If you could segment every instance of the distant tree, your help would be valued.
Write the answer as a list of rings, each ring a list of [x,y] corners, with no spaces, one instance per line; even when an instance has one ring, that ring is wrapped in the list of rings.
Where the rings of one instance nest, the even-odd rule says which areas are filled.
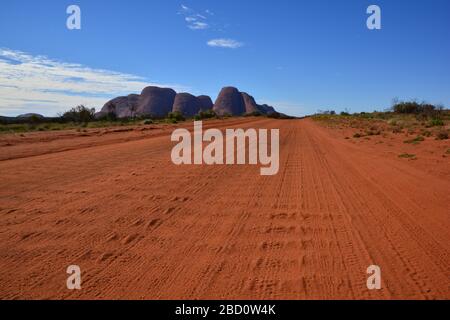
[[[201,111],[193,118],[196,120],[208,119],[217,117],[216,113],[211,109],[211,110]]]
[[[175,121],[184,121],[185,119],[182,113],[178,111],[174,111],[176,112],[170,112],[167,117],[169,119]]]
[[[63,112],[62,119],[65,121],[69,121],[79,123],[86,123],[94,120],[95,119],[94,114],[95,116],[95,108],[90,108],[92,109],[87,108],[83,105],[78,105],[80,106],[75,107],[64,113]]]

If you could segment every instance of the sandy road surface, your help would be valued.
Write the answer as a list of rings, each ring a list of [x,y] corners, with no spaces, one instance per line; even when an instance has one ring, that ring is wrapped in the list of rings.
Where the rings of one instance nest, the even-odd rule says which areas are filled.
[[[259,176],[259,166],[174,166],[170,159],[171,144],[168,133],[120,143],[102,144],[85,147],[81,145],[73,150],[0,161],[0,298],[144,298],[148,299],[201,298],[348,299],[356,298],[369,299],[450,299],[450,192],[450,180],[437,176],[432,176],[398,159],[389,159],[338,138],[308,120],[281,121],[262,119],[229,126],[280,128],[280,170],[277,176]],[[82,268],[82,291],[66,290],[66,267],[73,263]],[[382,290],[369,291],[366,286],[366,268],[372,264],[380,265],[382,273]]]

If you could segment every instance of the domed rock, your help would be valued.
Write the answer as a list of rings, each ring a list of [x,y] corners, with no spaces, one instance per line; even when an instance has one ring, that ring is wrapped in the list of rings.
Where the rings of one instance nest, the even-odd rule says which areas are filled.
[[[232,87],[226,87],[221,90],[216,101],[215,102],[213,110],[219,115],[225,115],[227,114],[235,116],[241,115],[245,113],[245,107],[244,100],[240,92],[236,88]]]
[[[207,111],[212,109],[214,105],[210,97],[205,95],[202,95],[197,97],[198,101],[199,99],[200,105],[200,110],[203,111]]]
[[[259,105],[258,108],[261,113],[266,114],[268,115],[276,112],[274,108],[273,107],[266,104],[262,104],[264,105]]]
[[[173,89],[150,86],[145,88],[142,92],[139,101],[137,111],[139,115],[153,116],[158,117],[165,117],[168,113],[172,111],[176,93]]]
[[[139,95],[135,94],[131,94],[127,96],[118,97],[111,100],[106,103],[101,110],[101,111],[96,114],[96,118],[100,118],[105,116],[109,114],[114,114],[118,118],[122,118],[133,117],[137,115],[137,108],[139,97]]]
[[[196,97],[188,93],[180,93],[175,96],[175,98],[172,111],[175,112],[180,112],[183,116],[190,117],[197,115],[201,108],[201,101]]]
[[[260,109],[257,107],[259,107],[255,101],[255,99],[247,93],[243,92],[242,94],[241,92],[244,101],[245,109],[245,113],[249,114],[252,113],[256,112],[260,112]]]
[[[38,119],[43,119],[44,117],[43,115],[35,113],[28,113],[26,114],[22,114],[17,116],[17,118],[22,119],[29,119],[33,118]]]

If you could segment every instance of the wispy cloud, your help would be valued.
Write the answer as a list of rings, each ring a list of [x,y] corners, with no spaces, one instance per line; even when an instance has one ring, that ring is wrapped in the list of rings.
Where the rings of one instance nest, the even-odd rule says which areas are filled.
[[[203,22],[195,21],[188,25],[189,28],[193,30],[201,30],[206,29],[208,28],[208,24]]]
[[[44,56],[34,56],[20,51],[0,48],[0,115],[16,115],[20,113],[37,112],[50,116],[80,104],[100,109],[106,101],[117,96],[140,92],[145,86],[154,85],[165,87],[172,87],[176,90],[185,91],[186,87],[176,85],[151,83],[145,78],[134,75],[99,69],[90,68],[79,64],[69,63],[53,60]]]
[[[223,32],[226,26],[221,26],[214,23],[214,19],[215,13],[208,9],[201,13],[183,4],[181,4],[178,14],[183,15],[188,28],[192,30],[202,30],[209,29],[216,32]],[[214,47],[228,48],[235,49],[243,46],[244,44],[236,40],[230,39],[218,38],[220,39],[213,39],[207,42],[207,46]]]
[[[234,49],[241,47],[244,45],[243,43],[232,39],[225,39],[221,38],[223,39],[213,39],[207,42],[208,46],[213,47],[229,48]]]
[[[186,26],[192,30],[202,30],[207,29],[209,28],[209,24],[207,22],[207,17],[204,15],[187,6],[182,4],[178,14],[185,16],[185,20],[187,24],[188,25]],[[211,13],[208,9],[205,14],[211,15]]]

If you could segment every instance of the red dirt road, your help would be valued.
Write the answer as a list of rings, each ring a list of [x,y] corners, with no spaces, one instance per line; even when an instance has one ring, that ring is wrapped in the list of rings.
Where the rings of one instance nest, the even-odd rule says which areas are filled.
[[[261,176],[257,166],[174,166],[171,161],[170,130],[125,141],[111,139],[106,143],[107,135],[90,138],[89,143],[81,144],[70,138],[56,142],[0,147],[0,167],[0,298],[5,299],[96,299],[443,299],[450,299],[450,181],[444,176],[432,175],[401,159],[384,157],[371,148],[352,144],[308,120],[260,120],[219,122],[221,128],[233,127],[280,128],[280,170],[277,176]],[[81,266],[82,290],[69,291],[66,287],[66,268],[73,264]],[[382,290],[368,290],[366,268],[373,264],[381,266]]]

